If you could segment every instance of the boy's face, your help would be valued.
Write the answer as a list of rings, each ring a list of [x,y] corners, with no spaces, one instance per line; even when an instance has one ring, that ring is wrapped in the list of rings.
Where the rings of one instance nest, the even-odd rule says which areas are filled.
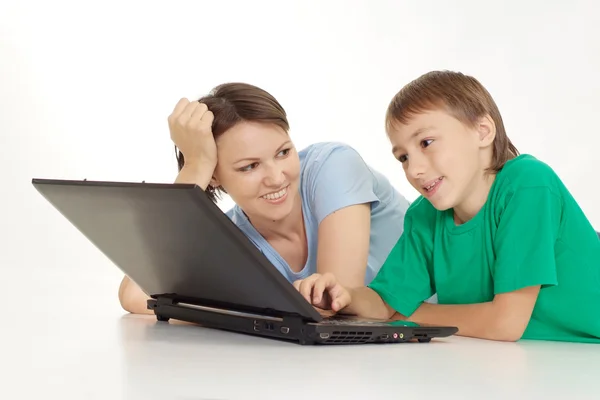
[[[446,112],[435,110],[413,116],[407,124],[394,123],[388,134],[395,158],[401,162],[407,178],[413,187],[429,200],[436,209],[441,210],[463,208],[463,213],[472,214],[478,211],[476,203],[483,197],[484,203],[489,189],[484,179],[484,171],[491,161],[491,147],[495,132],[493,121],[489,118],[482,118],[480,123],[473,128],[467,126]]]

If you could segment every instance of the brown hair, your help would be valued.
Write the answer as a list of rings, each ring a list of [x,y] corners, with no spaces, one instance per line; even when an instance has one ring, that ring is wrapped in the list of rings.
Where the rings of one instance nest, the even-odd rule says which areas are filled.
[[[388,107],[386,115],[386,129],[389,133],[395,121],[405,124],[412,115],[434,109],[444,109],[464,124],[473,127],[482,116],[490,115],[495,124],[496,132],[494,142],[492,163],[487,172],[498,172],[508,160],[518,156],[519,152],[507,136],[500,112],[491,95],[479,81],[472,77],[458,72],[446,71],[432,71],[421,76],[403,87],[394,97]]]
[[[264,90],[250,84],[233,82],[222,84],[216,87],[207,95],[200,98],[198,102],[205,104],[214,116],[212,127],[213,135],[215,139],[237,124],[244,121],[274,124],[289,132],[289,125],[285,110],[273,96]],[[213,202],[217,201],[221,194],[226,192],[221,186],[215,187],[208,185],[205,192]],[[185,163],[183,154],[175,146],[175,150],[179,172],[183,167]]]

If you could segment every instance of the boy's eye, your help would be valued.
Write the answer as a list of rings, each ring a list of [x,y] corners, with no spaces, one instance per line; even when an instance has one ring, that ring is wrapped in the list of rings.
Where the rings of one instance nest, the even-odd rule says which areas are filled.
[[[424,147],[428,147],[433,141],[434,140],[428,139],[421,141],[421,146]]]
[[[398,160],[402,163],[404,163],[408,158],[408,156],[406,155],[402,155],[398,157]]]

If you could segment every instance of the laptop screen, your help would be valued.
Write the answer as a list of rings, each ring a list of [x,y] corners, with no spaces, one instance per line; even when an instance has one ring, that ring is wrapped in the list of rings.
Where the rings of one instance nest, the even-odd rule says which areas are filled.
[[[206,195],[198,186],[190,185],[70,181],[34,179],[32,183],[43,196],[110,260],[152,297],[164,294],[173,294],[200,305],[227,306],[244,311],[257,311],[273,315],[284,313],[297,313],[314,320],[321,320],[318,313],[270,263],[233,223]]]

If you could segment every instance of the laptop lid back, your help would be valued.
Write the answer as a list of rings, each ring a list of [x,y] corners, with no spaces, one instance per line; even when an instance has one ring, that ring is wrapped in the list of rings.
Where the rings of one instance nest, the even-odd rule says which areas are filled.
[[[321,316],[297,291],[204,192],[199,186],[184,184],[157,184],[33,179],[32,184],[44,197],[109,259],[152,297],[169,294],[184,301],[192,301],[201,305],[231,308],[242,311],[262,312],[271,315],[298,314],[315,321],[322,320]]]

